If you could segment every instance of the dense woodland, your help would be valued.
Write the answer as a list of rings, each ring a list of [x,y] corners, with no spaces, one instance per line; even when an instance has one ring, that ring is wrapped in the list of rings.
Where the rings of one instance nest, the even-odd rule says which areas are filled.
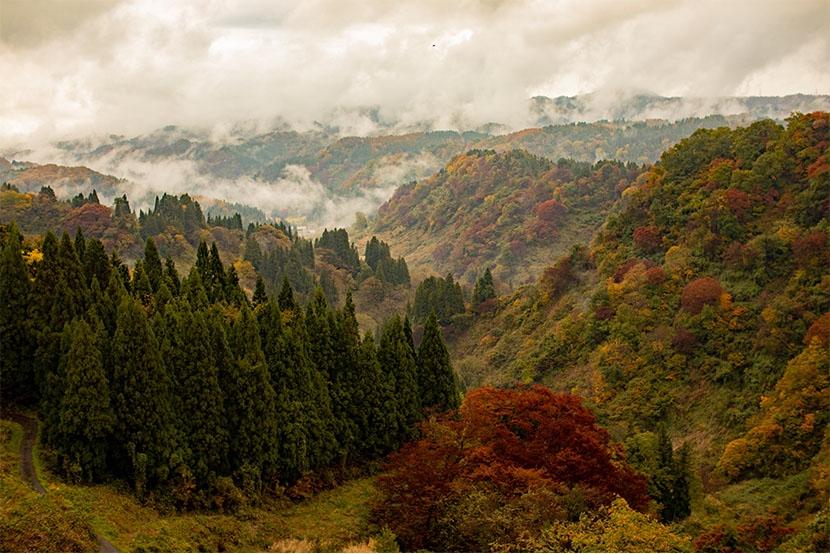
[[[656,488],[654,457],[660,441],[655,429],[664,425],[677,451],[685,442],[697,478],[693,515],[684,524],[700,550],[797,548],[795,529],[827,527],[830,401],[830,327],[830,258],[828,212],[830,156],[828,113],[791,116],[785,128],[767,120],[743,128],[698,131],[669,150],[628,195],[622,213],[610,218],[590,247],[578,245],[542,273],[539,282],[484,304],[471,328],[452,336],[453,359],[469,389],[484,383],[506,385],[519,380],[582,396],[604,426],[626,445],[632,465],[651,476],[652,490]],[[759,526],[783,531],[763,544],[747,539]],[[726,500],[731,510],[718,507]]]
[[[694,131],[650,165],[548,159],[523,151],[474,150],[454,156],[436,176],[400,187],[373,222],[364,221],[365,250],[361,253],[343,229],[327,230],[312,243],[281,224],[244,226],[232,213],[206,218],[191,197],[164,196],[150,211],[133,214],[125,197],[105,213],[92,193],[60,202],[50,190],[23,194],[8,185],[2,192],[3,209],[41,226],[52,217],[69,232],[79,228],[67,215],[84,209],[101,211],[106,230],[92,239],[87,231],[24,238],[14,224],[2,226],[2,283],[3,395],[39,408],[46,442],[56,453],[63,476],[75,481],[126,480],[138,495],[183,508],[231,508],[262,495],[301,496],[385,460],[370,518],[390,531],[403,549],[450,551],[825,551],[830,549],[830,432],[830,222],[830,115],[820,112],[790,116],[785,127],[768,120],[737,129],[722,127]],[[393,316],[377,332],[361,334],[351,289],[379,302],[393,290],[411,291],[407,317]],[[121,229],[142,245],[131,270],[114,251],[111,228]],[[370,140],[339,143],[367,155],[376,145]],[[438,270],[418,282],[408,271],[416,265]],[[509,140],[542,140],[537,130]],[[175,269],[192,265],[185,279]],[[224,266],[225,251],[237,262]]]
[[[592,236],[610,214],[617,211],[621,200],[647,171],[648,167],[609,161],[594,164],[563,159],[556,163],[520,150],[498,153],[492,150],[471,150],[452,159],[445,168],[431,178],[399,187],[390,201],[380,207],[376,222],[370,231],[385,237],[412,262],[428,265],[440,272],[451,272],[464,283],[473,284],[486,267],[491,267],[497,279],[517,285],[534,280],[550,261],[566,253],[572,243]]]
[[[318,286],[322,287],[328,301],[334,305],[342,306],[347,288],[355,291],[357,302],[363,306],[373,303],[382,307],[372,313],[374,323],[379,324],[395,310],[402,311],[407,301],[395,302],[396,297],[405,296],[410,286],[409,268],[403,257],[393,258],[388,244],[377,240],[369,241],[362,260],[345,229],[326,230],[314,241],[301,237],[295,229],[283,221],[244,223],[238,211],[227,215],[205,215],[198,201],[186,194],[179,196],[165,194],[156,198],[152,209],[133,211],[126,196],[116,198],[111,207],[101,203],[94,188],[86,196],[81,193],[65,201],[59,200],[51,187],[45,186],[37,193],[21,193],[14,184],[5,183],[0,190],[0,221],[15,221],[22,233],[36,236],[45,234],[51,227],[73,234],[80,230],[85,237],[100,240],[107,251],[115,250],[129,263],[142,257],[147,238],[152,238],[160,254],[187,271],[193,265],[200,242],[216,244],[220,256],[228,262],[228,271],[235,273],[243,290],[252,295],[259,275],[269,295],[279,293],[284,278],[288,278],[301,303],[312,299]],[[223,205],[220,211],[226,214],[231,206]]]
[[[238,285],[234,271],[223,266],[216,247],[200,243],[195,264],[185,279],[180,279],[173,261],[162,262],[152,238],[147,239],[144,255],[130,271],[114,251],[109,257],[100,241],[66,234],[59,240],[49,231],[38,246],[37,262],[27,264],[19,232],[14,224],[5,229],[0,278],[2,283],[3,401],[39,407],[44,441],[57,452],[61,471],[72,481],[98,481],[115,477],[131,482],[139,494],[152,494],[177,505],[225,508],[264,491],[318,482],[330,484],[345,470],[379,458],[415,436],[414,425],[427,414],[457,407],[461,399],[435,316],[427,319],[419,347],[414,346],[409,320],[395,316],[384,327],[376,343],[371,331],[361,337],[350,295],[341,310],[330,309],[321,288],[303,309],[286,277],[277,298],[260,289],[251,302]]]

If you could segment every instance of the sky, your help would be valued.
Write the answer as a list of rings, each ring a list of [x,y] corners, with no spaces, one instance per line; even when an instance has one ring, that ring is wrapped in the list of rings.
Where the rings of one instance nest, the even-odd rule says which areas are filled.
[[[527,99],[535,95],[557,96],[597,92],[608,95],[634,91],[671,96],[830,94],[830,0],[407,0],[0,0],[0,143],[52,140],[94,134],[141,134],[168,124],[208,127],[234,121],[278,118],[299,125],[348,115],[361,106],[377,107],[381,118],[406,123],[429,121],[437,128],[473,128],[491,121],[518,127],[528,118]]]

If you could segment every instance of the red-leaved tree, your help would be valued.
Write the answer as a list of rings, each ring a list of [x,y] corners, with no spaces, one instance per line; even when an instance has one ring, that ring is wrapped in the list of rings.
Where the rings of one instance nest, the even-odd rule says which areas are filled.
[[[591,412],[584,407],[578,397],[554,394],[544,387],[538,385],[507,390],[484,387],[469,393],[460,409],[427,422],[422,427],[423,439],[408,444],[391,457],[385,473],[377,481],[382,497],[372,512],[378,523],[389,526],[407,550],[430,549],[448,550],[471,548],[478,550],[487,545],[475,542],[477,537],[457,537],[457,529],[469,528],[470,519],[458,514],[479,513],[464,507],[485,497],[488,512],[502,514],[504,506],[517,503],[523,507],[514,518],[521,519],[525,513],[539,514],[566,513],[577,497],[586,511],[610,503],[617,495],[626,499],[631,507],[642,511],[649,503],[645,478],[626,465],[621,447],[611,441],[608,433],[597,425]],[[528,505],[529,499],[544,490],[545,506]],[[508,532],[519,532],[528,521],[510,521]],[[477,535],[486,533],[479,521],[475,527]],[[541,526],[547,523],[536,518],[533,524]]]
[[[717,303],[721,295],[724,291],[720,284],[713,277],[704,277],[693,281],[685,286],[681,294],[681,305],[687,311],[693,314],[699,314],[704,305]]]

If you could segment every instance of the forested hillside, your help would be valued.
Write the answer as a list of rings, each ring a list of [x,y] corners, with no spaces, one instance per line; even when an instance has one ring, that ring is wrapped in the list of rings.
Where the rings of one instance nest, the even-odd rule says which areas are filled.
[[[618,162],[600,162],[595,165],[567,160],[554,163],[521,150],[499,153],[492,150],[473,150],[453,158],[443,170],[429,179],[400,186],[391,200],[379,208],[377,220],[372,230],[384,236],[401,250],[410,262],[432,268],[442,274],[451,272],[470,285],[486,267],[491,267],[497,279],[517,285],[535,277],[552,260],[564,254],[573,242],[590,237],[616,207],[626,190],[633,186],[645,168]]]
[[[547,159],[524,150],[459,152],[435,176],[401,186],[374,220],[360,220],[361,250],[343,229],[327,230],[310,241],[284,223],[244,223],[237,212],[206,217],[192,196],[162,195],[150,210],[134,212],[125,196],[104,207],[94,191],[61,202],[49,186],[28,194],[7,183],[0,192],[0,331],[3,341],[3,399],[38,408],[45,443],[66,481],[128,483],[132,494],[169,508],[232,511],[260,498],[303,498],[354,475],[378,472],[370,524],[404,548],[450,551],[673,551],[823,551],[830,547],[830,274],[830,113],[793,114],[783,126],[768,120],[737,128],[698,129],[666,151],[655,165]],[[340,164],[370,163],[375,141],[340,141]],[[405,138],[382,155],[410,156]],[[409,265],[443,277],[411,277]]]
[[[542,128],[528,129],[482,141],[477,144],[477,148],[501,151],[520,149],[551,160],[565,158],[592,163],[606,159],[640,164],[656,162],[666,149],[698,129],[707,129],[733,125],[728,117],[714,115],[702,118],[690,118],[671,122],[663,120],[624,121],[586,123],[582,122],[564,125],[552,125]]]
[[[109,175],[104,175],[85,167],[69,167],[52,164],[41,165],[25,162],[11,161],[0,157],[0,182],[10,185],[25,192],[38,190],[43,186],[51,185],[60,190],[64,197],[73,196],[79,193],[87,193],[93,189],[98,189],[103,195],[113,196],[119,184],[119,180]]]
[[[43,186],[51,186],[62,199],[96,188],[106,203],[126,193],[137,206],[147,206],[156,195],[174,191],[229,201],[256,203],[267,217],[306,217],[317,225],[329,224],[324,207],[329,200],[335,205],[349,201],[358,202],[367,214],[389,197],[395,187],[411,181],[425,179],[445,166],[454,157],[470,149],[505,151],[519,148],[553,161],[564,158],[592,164],[605,159],[642,164],[655,162],[663,151],[696,129],[735,124],[758,116],[713,116],[675,120],[626,120],[623,110],[618,121],[564,123],[499,135],[476,131],[435,131],[365,136],[341,136],[334,130],[293,131],[281,127],[269,132],[230,130],[228,135],[172,126],[142,136],[71,140],[57,143],[43,161],[86,166],[69,168],[51,163],[42,166],[22,161],[33,152],[8,150],[4,153],[14,162],[0,161],[0,176],[24,193],[37,191]],[[304,200],[295,206],[278,195],[268,194],[271,187],[275,191],[301,192]],[[261,203],[242,197],[226,198],[241,188],[256,188]],[[236,210],[247,218],[250,209]],[[115,176],[105,176],[88,168]]]
[[[434,317],[428,323],[416,349],[408,320],[395,316],[384,327],[376,343],[371,331],[361,336],[350,295],[341,310],[331,310],[321,288],[305,308],[300,305],[286,277],[277,298],[258,287],[252,303],[239,286],[234,272],[223,265],[215,249],[200,243],[196,263],[182,280],[173,262],[162,264],[151,238],[132,271],[114,255],[109,259],[99,240],[46,234],[33,256],[14,225],[6,229],[0,267],[3,300],[0,325],[3,341],[3,404],[36,406],[44,426],[42,438],[57,454],[59,470],[71,481],[96,482],[118,477],[129,482],[140,497],[150,493],[161,501],[182,507],[231,508],[244,500],[287,486],[304,490],[334,483],[352,468],[360,468],[409,441],[423,415],[458,407],[460,398],[448,355]]]
[[[147,238],[161,255],[187,272],[197,261],[200,243],[212,244],[219,258],[228,262],[230,270],[248,296],[253,294],[260,275],[266,293],[277,293],[286,277],[302,301],[310,300],[320,285],[330,303],[341,306],[348,289],[353,289],[363,328],[375,329],[396,310],[402,311],[409,297],[410,277],[404,258],[393,259],[388,245],[369,262],[362,260],[345,230],[325,230],[320,238],[312,241],[299,236],[294,228],[282,222],[250,223],[244,228],[240,215],[205,217],[199,203],[187,195],[162,195],[151,210],[134,212],[125,196],[116,199],[113,207],[101,204],[94,190],[85,197],[82,193],[68,201],[59,201],[50,187],[44,187],[37,193],[19,193],[14,185],[4,185],[0,193],[0,225],[14,221],[22,232],[33,237],[42,236],[50,229],[74,234],[79,230],[84,237],[98,241],[105,252],[114,251],[130,264],[145,253]],[[35,261],[42,254],[35,244],[31,255]]]
[[[450,346],[454,359],[468,388],[487,383],[535,382],[584,397],[616,438],[624,439],[632,460],[655,445],[654,428],[664,425],[676,446],[686,444],[703,485],[686,528],[698,537],[697,549],[797,547],[795,531],[814,518],[813,529],[825,526],[830,454],[830,359],[828,355],[830,295],[828,223],[830,141],[827,112],[791,116],[785,128],[766,120],[732,131],[726,128],[698,131],[669,150],[627,195],[627,207],[610,218],[590,247],[577,246],[542,273],[539,282],[502,297]],[[768,544],[742,542],[752,525],[782,531]],[[652,467],[634,464],[652,476],[652,487],[659,487]],[[718,505],[725,502],[732,511],[727,515]]]

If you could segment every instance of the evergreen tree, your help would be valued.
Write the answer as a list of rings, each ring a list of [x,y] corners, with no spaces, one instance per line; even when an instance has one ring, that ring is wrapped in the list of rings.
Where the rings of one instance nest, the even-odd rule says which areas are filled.
[[[411,323],[408,315],[405,315],[403,322],[403,330],[406,341],[408,345],[414,358],[417,355],[415,347],[413,333]]]
[[[104,246],[100,240],[95,239],[91,239],[86,242],[84,255],[82,259],[83,265],[83,271],[87,284],[91,283],[93,277],[96,277],[99,283],[102,287],[107,285],[112,268]]]
[[[110,402],[110,393],[99,347],[105,340],[97,336],[84,319],[77,319],[71,326],[72,339],[64,364],[64,391],[60,402],[59,419],[52,437],[64,471],[71,478],[84,481],[98,480],[106,471],[109,440],[114,422]]]
[[[227,302],[232,305],[236,306],[240,308],[244,305],[248,307],[252,307],[245,293],[239,285],[239,278],[235,268],[232,264],[225,274],[225,279],[223,295]]]
[[[148,237],[145,244],[143,264],[145,273],[147,274],[153,293],[157,292],[162,282],[163,270],[162,263],[155,243],[152,237]]]
[[[72,319],[72,317],[80,316],[88,309],[86,296],[87,290],[86,281],[82,271],[79,259],[76,253],[75,247],[70,239],[69,234],[64,231],[58,251],[58,256],[61,276],[66,286],[66,295],[60,297],[66,311],[71,316],[60,322],[62,328],[63,323]]]
[[[460,404],[460,396],[447,349],[444,343],[435,313],[433,311],[425,323],[423,337],[419,346],[417,357],[419,392],[422,405],[425,410],[445,411],[457,409]]]
[[[361,342],[358,360],[359,371],[368,385],[364,391],[365,398],[366,426],[362,431],[362,445],[366,456],[371,459],[384,455],[390,451],[397,441],[397,424],[395,395],[395,385],[390,373],[382,371],[378,358],[373,336],[371,332],[367,332]]]
[[[167,304],[173,300],[173,297],[168,287],[165,279],[162,281],[158,291],[155,296],[155,308],[157,312],[164,312]]]
[[[402,444],[414,436],[414,424],[421,419],[421,408],[419,400],[416,364],[410,343],[406,337],[400,317],[396,314],[385,327],[381,336],[378,353],[378,359],[382,370],[391,373],[395,386],[397,429],[397,444]]]
[[[207,294],[202,282],[198,268],[192,267],[188,276],[181,284],[181,296],[187,299],[192,308],[198,310],[208,307],[209,302]]]
[[[197,254],[195,266],[199,273],[202,281],[204,283],[208,281],[210,266],[210,256],[207,245],[203,239],[200,239],[197,249]]]
[[[251,263],[255,270],[261,271],[263,262],[263,254],[258,242],[253,236],[249,236],[246,240],[243,256],[243,260],[248,261]]]
[[[337,435],[340,442],[341,462],[346,463],[353,460],[359,451],[366,450],[366,439],[363,435],[368,426],[365,387],[370,385],[367,381],[368,376],[362,374],[359,362],[360,340],[359,331],[350,290],[343,308],[338,315],[334,345],[336,360],[331,369],[332,396],[338,427]]]
[[[271,480],[277,473],[274,456],[277,446],[277,428],[275,419],[276,399],[261,346],[258,326],[249,309],[244,307],[240,317],[233,324],[233,350],[236,357],[234,386],[228,392],[233,410],[230,414],[233,425],[230,444],[230,462],[237,481],[246,492],[253,493],[260,489],[263,480]]]
[[[273,415],[277,436],[273,461],[284,479],[295,479],[307,468],[306,449],[307,438],[300,422],[296,420],[297,410],[297,380],[295,374],[296,360],[286,358],[285,354],[292,354],[291,345],[287,344],[283,333],[282,314],[273,296],[257,309],[257,317],[263,353],[268,369],[269,379],[275,394]]]
[[[141,261],[137,260],[135,264],[130,288],[134,297],[139,300],[144,308],[150,312],[154,310],[155,301],[153,293],[152,286]]]
[[[164,276],[171,295],[176,296],[180,295],[180,279],[174,262],[170,253],[168,252],[165,264]]]
[[[130,290],[130,277],[129,268],[123,262],[117,252],[118,251],[113,250],[110,259],[113,270],[119,278],[123,287],[128,291]]]
[[[216,302],[224,298],[224,293],[226,278],[224,267],[219,256],[218,249],[214,241],[211,246],[207,271],[207,276],[203,276],[203,282],[209,298],[211,302]]]
[[[9,227],[9,236],[7,242],[0,255],[0,349],[3,353],[0,357],[0,381],[12,397],[25,404],[36,401],[38,389],[30,359],[31,352],[27,329],[30,283],[27,267],[22,255],[21,235],[13,221]]]
[[[47,391],[46,379],[48,374],[56,374],[60,355],[60,336],[65,322],[70,321],[72,317],[61,316],[61,309],[72,303],[65,303],[59,295],[59,291],[65,291],[66,285],[60,286],[63,280],[58,255],[59,248],[57,239],[53,232],[48,230],[41,245],[42,258],[35,268],[35,279],[30,292],[30,300],[28,308],[27,332],[34,355],[32,367],[43,405],[44,396]]]
[[[119,442],[113,450],[116,457],[115,467],[125,471],[125,476],[132,480],[139,493],[166,480],[170,472],[171,455],[174,447],[172,426],[173,416],[169,394],[171,383],[160,357],[157,341],[147,321],[145,312],[137,301],[125,295],[118,308],[117,328],[112,340],[113,368],[113,378],[110,384],[116,423],[114,436],[119,438]]]
[[[263,303],[267,302],[267,296],[264,282],[261,275],[257,273],[257,277],[255,289],[252,299],[252,303],[254,308],[256,308]]]
[[[82,231],[80,225],[78,225],[76,231],[74,242],[74,247],[77,259],[81,261],[85,258],[86,241]]]
[[[671,442],[663,426],[661,426],[658,437],[657,468],[651,480],[652,497],[661,504],[661,516],[664,521],[670,522],[687,517],[690,513],[689,470],[689,455],[687,447],[681,447],[677,460],[674,456]]]
[[[678,450],[674,463],[673,495],[671,504],[673,513],[673,520],[679,520],[687,518],[691,513],[691,496],[690,492],[691,456],[689,444],[685,442]]]
[[[114,335],[116,329],[117,313],[117,308],[120,304],[124,296],[127,296],[127,292],[117,272],[112,271],[105,292],[104,308],[102,318],[103,323],[110,337]]]
[[[476,307],[481,303],[489,299],[496,297],[492,275],[490,270],[488,267],[482,276],[477,281],[474,288],[471,300],[471,304]]]
[[[204,488],[214,483],[218,472],[224,465],[227,455],[227,436],[225,426],[225,409],[224,394],[219,385],[218,367],[213,360],[209,330],[204,316],[200,311],[193,312],[185,301],[179,308],[180,315],[178,332],[180,336],[176,342],[180,345],[181,366],[170,372],[175,375],[178,383],[177,406],[179,413],[178,421],[183,423],[182,431],[187,440],[189,458],[187,464],[195,476],[197,485]]]
[[[299,310],[299,306],[294,297],[293,289],[289,281],[287,275],[283,280],[282,286],[278,298],[278,303],[281,311],[292,310],[296,311]]]

